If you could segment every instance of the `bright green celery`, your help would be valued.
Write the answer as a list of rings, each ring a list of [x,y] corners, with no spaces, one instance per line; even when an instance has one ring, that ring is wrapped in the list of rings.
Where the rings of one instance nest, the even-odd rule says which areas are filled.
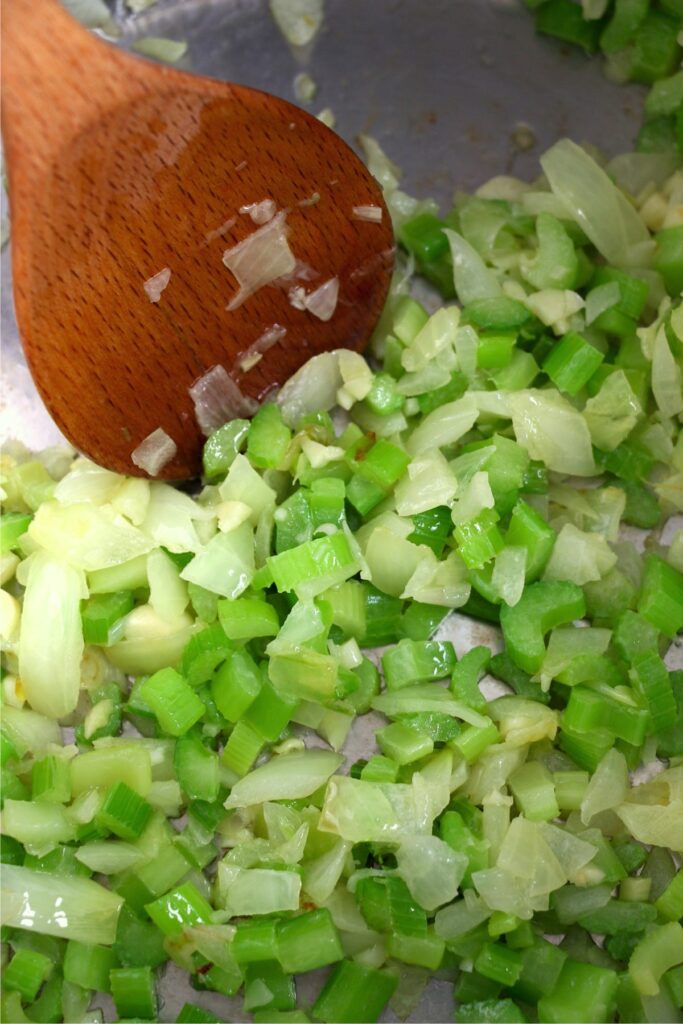
[[[588,732],[575,730],[561,722],[561,728],[559,740],[560,749],[566,753],[578,767],[593,772],[606,753],[614,746],[614,735],[607,729],[594,729]]]
[[[545,656],[544,636],[550,629],[582,617],[585,613],[585,600],[581,589],[575,584],[561,581],[535,583],[526,588],[518,604],[513,607],[504,606],[501,611],[501,625],[508,653],[519,667],[530,673],[539,672]]]
[[[226,720],[233,723],[239,721],[258,696],[263,685],[263,677],[256,663],[246,649],[239,648],[230,654],[215,674],[211,683],[211,693],[218,709]]]
[[[319,908],[279,922],[276,929],[277,957],[286,973],[300,973],[316,969],[342,959],[344,954],[338,933],[327,908]]]
[[[589,733],[595,729],[608,731],[627,742],[637,746],[642,745],[651,722],[651,715],[647,709],[636,704],[614,699],[608,695],[585,687],[578,686],[572,688],[562,720],[563,728],[568,728],[580,733]]]
[[[312,523],[314,531],[324,524],[331,524],[342,530],[345,520],[345,504],[346,486],[344,480],[334,477],[324,477],[312,481],[308,499]]]
[[[205,924],[211,921],[213,912],[211,907],[198,890],[192,883],[187,882],[146,905],[145,909],[150,918],[165,935],[170,936],[181,934],[184,928],[197,924]]]
[[[54,755],[50,755],[35,762],[31,773],[32,791],[32,798],[55,803],[69,803],[71,799],[71,779],[69,765],[66,759]]]
[[[16,512],[5,512],[0,517],[0,553],[2,554],[15,549],[19,540],[26,532],[30,524],[33,517],[30,513]]]
[[[218,616],[224,632],[230,640],[250,640],[256,637],[275,636],[279,630],[280,624],[276,609],[265,601],[249,598],[239,598],[235,600],[219,600],[218,605]]]
[[[220,1024],[220,1019],[211,1012],[193,1004],[189,1003],[185,1003],[176,1018],[176,1024]]]
[[[333,624],[341,629],[346,637],[352,637],[359,640],[364,636],[366,629],[366,617],[365,586],[359,582],[352,579],[339,584],[324,592],[321,597],[330,607]]]
[[[220,666],[233,650],[233,646],[220,625],[214,624],[192,636],[183,653],[181,669],[185,679],[191,687],[196,688],[210,680],[214,671]]]
[[[646,705],[649,711],[653,727],[657,731],[664,729],[676,719],[677,708],[669,675],[662,659],[655,652],[648,652],[639,656],[635,659],[631,673],[634,688]]]
[[[211,434],[203,446],[203,468],[205,477],[212,481],[223,477],[229,469],[237,454],[243,450],[249,431],[249,421],[242,419],[235,419],[224,424]]]
[[[343,960],[332,972],[314,1004],[313,1011],[314,1017],[325,1024],[356,1024],[361,1021],[366,1022],[377,1022],[396,988],[398,978],[387,971],[378,970],[352,960]]]
[[[379,755],[373,755],[362,768],[360,774],[360,778],[366,781],[377,782],[388,782],[392,783],[397,781],[398,773],[398,764],[390,758]]]
[[[121,619],[131,611],[134,605],[134,594],[129,591],[120,591],[113,593],[96,595],[88,599],[81,611],[81,617],[84,639],[86,643],[107,645],[110,641],[110,635],[112,630]]]
[[[538,248],[533,258],[522,262],[521,267],[523,276],[538,290],[549,288],[573,288],[576,284],[579,268],[579,263],[573,242],[561,221],[548,213],[540,213],[536,220],[536,232],[538,243]]]
[[[431,548],[438,557],[442,555],[449,535],[452,529],[451,511],[447,506],[439,506],[433,509],[411,516],[415,529],[408,537],[413,543],[426,545]]]
[[[530,821],[550,821],[559,815],[560,811],[556,796],[553,778],[546,768],[538,761],[528,761],[513,772],[508,781],[513,796],[522,814]]]
[[[179,736],[185,733],[203,717],[205,710],[204,704],[180,674],[171,667],[160,670],[143,682],[140,688],[140,695],[153,710],[163,731],[173,736]]]
[[[67,944],[63,966],[64,979],[83,988],[107,993],[110,989],[110,972],[117,964],[117,959],[113,950],[104,946],[88,945],[70,940]]]
[[[553,348],[541,367],[559,389],[573,397],[584,387],[603,361],[604,355],[576,332],[569,332]]]
[[[412,684],[442,679],[450,675],[456,664],[455,653],[451,641],[415,641],[404,639],[395,647],[388,650],[382,657],[382,665],[387,688],[395,690]]]
[[[484,331],[479,336],[479,342],[477,350],[477,366],[482,369],[497,369],[510,365],[514,348],[518,338],[517,334],[512,332],[500,332]]]
[[[31,1002],[36,998],[42,985],[54,969],[54,962],[47,956],[29,949],[19,949],[4,968],[2,974],[3,988],[12,991],[18,991],[24,1001]]]
[[[315,539],[268,558],[266,562],[272,574],[276,588],[281,592],[294,591],[302,597],[312,597],[355,574],[358,569],[357,563],[344,533],[339,533]]]
[[[294,1010],[296,1006],[296,992],[293,976],[284,973],[281,967],[277,961],[265,961],[258,964],[248,965],[245,972],[244,989],[244,1009],[251,1012],[255,1009],[266,1008],[276,1011]]]
[[[425,912],[412,898],[405,883],[399,877],[367,877],[359,880],[356,886],[356,898],[359,908],[369,927],[375,930],[420,937],[427,935],[427,920]]]
[[[363,648],[396,642],[400,635],[401,615],[403,607],[403,602],[397,598],[383,593],[369,584],[365,584],[363,590],[365,601],[365,633],[359,640]]]
[[[470,763],[474,763],[488,747],[500,742],[500,735],[496,726],[492,721],[485,726],[467,725],[450,744],[464,760]]]
[[[313,531],[312,515],[307,490],[301,487],[293,493],[280,505],[278,510],[279,516],[275,523],[275,550],[277,554],[293,549],[303,542],[311,539]],[[258,571],[262,573],[270,570],[268,564]],[[272,577],[268,583],[259,584],[259,588],[269,586],[272,582]],[[253,584],[256,589],[256,580]]]
[[[530,676],[516,665],[507,653],[503,652],[492,657],[489,664],[489,670],[492,675],[506,683],[519,696],[545,704],[549,703],[550,698],[549,694],[542,691],[536,682],[532,682]]]
[[[589,781],[588,772],[577,770],[568,770],[553,772],[553,778],[556,800],[561,811],[571,811],[580,809]]]
[[[272,403],[265,403],[260,408],[251,422],[247,437],[247,455],[253,466],[263,469],[272,468],[277,468],[283,460],[291,439],[291,432],[282,419],[282,414],[279,407]]]
[[[623,49],[633,40],[649,9],[649,0],[615,0],[614,9],[610,20],[602,32],[600,39],[600,49],[607,54],[614,53]]]
[[[362,454],[362,460],[353,462],[354,474],[347,487],[347,499],[364,517],[382,500],[403,474],[410,460],[409,455],[399,447],[381,437],[374,445]]]
[[[457,1024],[523,1024],[527,1019],[519,1007],[509,998],[501,999],[487,999],[474,1001],[457,1007],[454,1018]]]
[[[399,765],[407,765],[429,755],[434,750],[434,742],[430,736],[420,732],[401,722],[395,722],[376,731],[375,736],[381,751]]]
[[[663,892],[657,899],[655,904],[657,911],[661,917],[667,920],[674,921],[679,920],[683,918],[683,869],[680,869]]]
[[[461,700],[477,711],[485,711],[487,700],[480,690],[478,684],[488,667],[491,657],[491,652],[488,647],[478,646],[468,651],[457,663],[452,670],[451,683],[450,687],[456,699]]]
[[[623,934],[632,932],[637,933],[643,932],[648,926],[654,923],[657,917],[657,910],[652,904],[638,901],[611,900],[603,907],[579,916],[578,921],[584,928],[592,933],[607,935]]]
[[[245,775],[252,767],[264,746],[264,738],[247,720],[241,720],[236,723],[229,736],[221,755],[221,763],[239,776]]]
[[[629,664],[633,664],[637,659],[650,652],[657,653],[658,649],[659,634],[656,628],[644,618],[632,610],[625,610],[617,620],[613,634],[613,644],[619,655]]]
[[[619,485],[626,493],[626,504],[623,516],[623,522],[645,529],[653,529],[658,526],[662,518],[662,509],[654,492],[643,484],[633,481],[620,481]]]
[[[629,70],[630,80],[650,85],[658,80],[671,74],[676,70],[679,53],[677,37],[680,26],[680,19],[671,18],[662,12],[652,9],[643,21],[634,38]]]
[[[430,929],[425,936],[409,936],[398,933],[388,935],[387,948],[390,956],[399,961],[434,971],[438,970],[444,957],[445,947],[445,942],[437,936]]]
[[[540,998],[538,1005],[539,1015],[542,1020],[555,1024],[566,1022],[582,1024],[599,1024],[613,1020],[618,982],[618,976],[614,971],[601,967],[568,959],[563,966],[554,990]]]
[[[507,987],[511,987],[519,979],[523,964],[522,955],[517,951],[497,943],[485,943],[474,964],[474,968],[483,976],[498,982]]]
[[[96,815],[96,823],[102,828],[127,841],[133,841],[141,835],[152,813],[152,808],[150,804],[124,782],[119,781],[108,791],[103,802]]]
[[[633,952],[629,965],[629,972],[639,992],[645,996],[658,995],[660,979],[666,971],[683,963],[683,928],[679,922],[672,921],[660,926],[654,927],[647,932]]]
[[[588,52],[593,52],[597,50],[600,31],[600,23],[593,21],[585,21],[581,7],[574,4],[572,0],[548,0],[538,8],[536,15],[536,30],[543,34],[549,35],[579,46]]]
[[[683,226],[668,227],[654,236],[657,244],[654,261],[654,266],[662,276],[667,290],[674,297],[683,290]]]
[[[456,851],[464,853],[468,860],[468,866],[463,879],[463,885],[472,886],[472,873],[489,867],[489,843],[476,834],[468,826],[459,812],[454,810],[448,810],[441,816],[439,824],[439,836]]]
[[[176,740],[174,755],[174,766],[179,784],[190,800],[204,800],[213,803],[218,797],[220,780],[218,755],[207,745],[199,732],[191,731]]]
[[[662,559],[654,555],[648,555],[645,560],[645,567],[638,605],[638,612],[661,632],[672,640],[683,627],[683,575]]]
[[[243,716],[244,723],[250,726],[264,741],[275,742],[289,722],[298,703],[297,699],[277,692],[269,682],[264,683],[257,696]]]
[[[157,1008],[157,1001],[153,974],[149,967],[114,968],[110,973],[111,991],[119,1018],[138,1018],[144,1020],[152,1020],[156,1018]]]
[[[503,538],[497,525],[499,517],[494,509],[485,509],[474,518],[458,525],[454,528],[454,535],[457,542],[459,554],[469,569],[479,569],[494,558],[496,554],[504,545]]]

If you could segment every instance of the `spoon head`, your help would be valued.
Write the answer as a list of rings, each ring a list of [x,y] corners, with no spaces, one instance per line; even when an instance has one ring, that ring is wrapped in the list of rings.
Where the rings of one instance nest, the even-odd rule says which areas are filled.
[[[312,116],[267,94],[177,74],[164,77],[164,88],[151,89],[101,118],[69,140],[50,169],[33,182],[33,199],[15,217],[13,240],[17,310],[28,362],[44,401],[60,428],[76,447],[98,463],[119,472],[141,475],[130,454],[159,427],[176,443],[177,453],[158,476],[179,480],[200,474],[202,437],[189,388],[214,366],[223,366],[246,396],[260,400],[316,352],[343,347],[360,349],[369,338],[387,294],[393,262],[393,234],[379,186],[348,146]],[[311,293],[332,282],[310,305],[323,319],[308,308]]]

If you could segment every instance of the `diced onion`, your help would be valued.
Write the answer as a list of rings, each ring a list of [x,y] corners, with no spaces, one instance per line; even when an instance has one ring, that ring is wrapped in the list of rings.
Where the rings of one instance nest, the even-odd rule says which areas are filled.
[[[170,268],[166,267],[156,274],[149,278],[144,282],[143,287],[151,303],[158,303],[162,293],[168,285],[171,277],[171,272]]]
[[[144,56],[167,63],[175,63],[183,57],[187,50],[187,45],[186,41],[155,37],[143,37],[133,42],[133,49]]]
[[[210,369],[191,386],[189,393],[194,403],[197,422],[202,432],[206,437],[224,423],[232,419],[253,415],[259,404],[242,393],[238,385],[229,375],[223,366],[219,364]]]
[[[261,225],[268,223],[275,216],[277,208],[275,202],[271,199],[267,198],[262,201],[243,205],[238,211],[242,214],[248,214],[254,223]]]
[[[177,446],[175,442],[160,426],[145,438],[131,453],[131,462],[152,476],[156,476],[175,456],[177,452]]]
[[[306,72],[301,72],[294,77],[294,93],[298,102],[309,102],[315,97],[317,90],[317,85],[313,78]]]
[[[377,223],[381,223],[383,214],[382,207],[370,204],[368,205],[360,205],[352,207],[352,214],[355,219]]]
[[[312,40],[321,27],[323,18],[323,0],[270,0],[270,8],[272,16],[286,40],[294,46],[304,46]]]
[[[223,262],[236,278],[240,288],[226,308],[231,311],[242,305],[244,301],[261,288],[279,278],[291,273],[296,268],[296,261],[287,241],[286,212],[281,210],[274,218],[232,248],[225,251],[223,255]]]
[[[274,324],[261,334],[244,352],[240,354],[237,364],[239,368],[242,372],[246,372],[258,363],[264,354],[287,334],[287,329],[277,324]]]
[[[339,290],[339,281],[337,277],[333,277],[324,283],[313,292],[307,296],[305,302],[307,310],[319,319],[323,321],[328,321],[333,315],[337,305]]]

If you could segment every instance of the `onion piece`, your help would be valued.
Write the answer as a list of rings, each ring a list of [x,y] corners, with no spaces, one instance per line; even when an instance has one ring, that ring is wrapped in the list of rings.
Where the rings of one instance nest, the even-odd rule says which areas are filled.
[[[218,364],[212,367],[190,387],[189,392],[194,404],[197,423],[206,437],[230,419],[252,416],[258,407],[258,403],[244,394],[222,365]]]
[[[337,277],[333,277],[324,283],[306,297],[305,302],[305,306],[307,310],[319,319],[323,321],[328,321],[333,315],[337,305],[339,290],[339,281]]]
[[[205,244],[208,244],[217,238],[221,237],[236,223],[237,219],[236,217],[231,217],[218,227],[204,234]]]
[[[232,248],[224,251],[223,262],[236,278],[240,286],[238,291],[226,308],[231,311],[239,307],[250,296],[269,283],[293,271],[296,265],[296,260],[287,242],[286,211],[281,211],[273,219]]]
[[[380,206],[370,204],[368,205],[360,205],[352,207],[352,214],[355,219],[377,223],[381,223],[383,212]]]
[[[323,18],[323,0],[270,0],[270,8],[272,16],[287,42],[295,46],[304,46],[312,40],[321,27]]]
[[[142,285],[151,303],[158,303],[162,293],[168,285],[171,277],[171,272],[170,268],[166,267],[146,280]]]
[[[300,72],[295,76],[293,85],[295,96],[298,102],[310,102],[315,96],[317,92],[317,85],[313,78],[307,72]]]
[[[187,41],[156,37],[143,37],[133,42],[132,49],[147,57],[167,63],[175,63],[183,57],[187,50]]]
[[[131,453],[131,461],[150,475],[154,476],[173,459],[177,452],[177,445],[173,440],[160,426],[145,438]]]
[[[274,324],[261,334],[244,352],[240,354],[237,364],[240,371],[245,373],[258,363],[264,354],[268,350],[286,335],[287,329],[278,324]]]
[[[243,205],[239,209],[240,214],[248,214],[254,223],[261,225],[265,224],[272,220],[275,215],[277,208],[275,203],[271,198],[267,198],[262,201]]]

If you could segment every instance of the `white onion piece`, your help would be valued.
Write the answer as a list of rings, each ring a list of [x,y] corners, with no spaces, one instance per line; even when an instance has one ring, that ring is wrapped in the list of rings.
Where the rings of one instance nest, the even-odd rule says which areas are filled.
[[[309,102],[315,97],[317,90],[317,85],[313,78],[306,72],[301,72],[295,76],[293,85],[296,99],[300,102]]]
[[[236,309],[250,296],[264,286],[281,277],[290,273],[295,269],[296,261],[287,241],[286,212],[281,210],[274,218],[231,249],[224,251],[223,262],[236,278],[240,288],[226,308],[230,311]]]
[[[328,321],[333,315],[337,305],[339,290],[339,281],[336,276],[323,284],[308,296],[306,300],[306,307],[314,316],[323,321]]]
[[[134,450],[131,454],[131,461],[151,476],[156,476],[162,468],[170,462],[177,453],[177,445],[173,440],[163,429],[159,427],[145,438]]]
[[[306,294],[305,289],[301,286],[295,286],[290,289],[288,293],[289,303],[296,309],[303,311],[306,309]]]
[[[352,213],[354,218],[360,220],[377,223],[381,223],[382,219],[382,207],[375,205],[360,205],[352,207]]]
[[[297,46],[303,46],[310,42],[320,29],[323,18],[323,0],[270,0],[270,7],[271,13],[278,27],[287,41],[291,44]]]
[[[262,357],[264,353],[285,336],[287,329],[277,324],[274,324],[260,335],[240,356],[237,365],[242,372],[246,372],[255,366]]]
[[[262,201],[243,205],[239,210],[240,214],[248,214],[254,223],[261,225],[268,223],[275,215],[277,208],[275,202],[271,199],[267,198]]]
[[[191,386],[189,393],[195,405],[195,416],[203,434],[207,436],[230,419],[253,415],[259,404],[244,394],[222,365],[216,365],[210,369]]]
[[[143,287],[150,301],[154,303],[159,302],[162,293],[168,285],[171,277],[171,272],[170,268],[166,267],[156,274],[149,278],[144,282]]]

